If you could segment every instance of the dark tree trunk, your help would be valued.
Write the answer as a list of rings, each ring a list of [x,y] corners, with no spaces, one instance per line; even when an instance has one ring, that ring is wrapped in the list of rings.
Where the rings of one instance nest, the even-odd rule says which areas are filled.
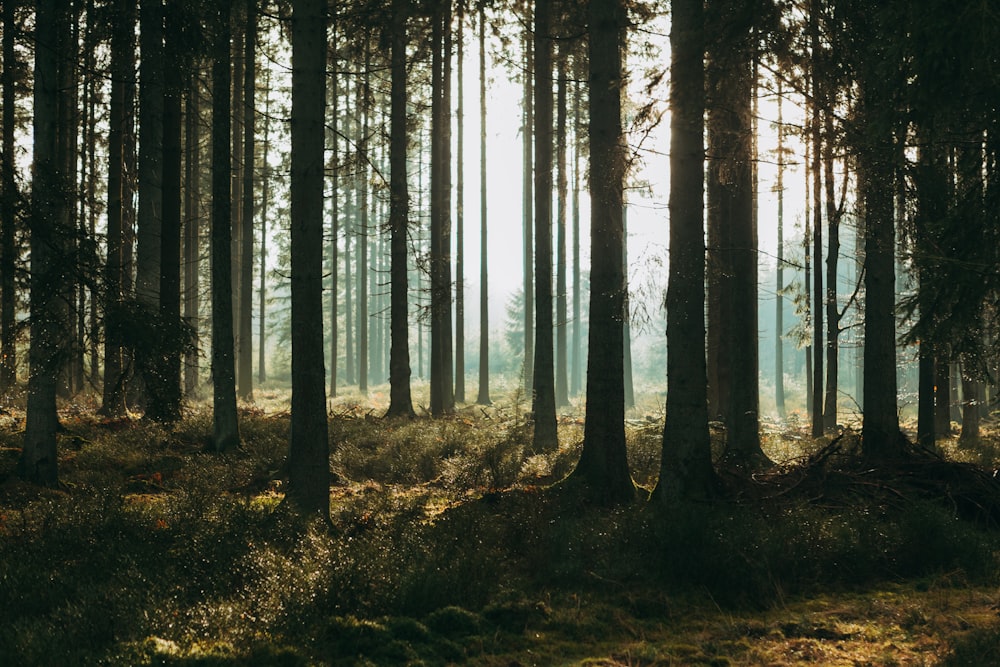
[[[135,289],[138,302],[153,312],[158,306],[158,294],[161,256],[160,243],[162,208],[162,122],[164,94],[163,77],[163,11],[162,0],[140,0],[140,45],[141,55],[139,69],[139,150],[136,279]]]
[[[625,276],[622,261],[623,228],[621,216],[625,160],[621,123],[622,48],[627,16],[622,0],[591,0],[589,4],[590,28],[589,52],[590,78],[591,214],[591,281],[589,350],[587,380],[587,404],[583,449],[574,477],[578,477],[590,496],[604,504],[626,503],[634,497],[634,489],[628,466],[624,427],[624,399],[622,355]]]
[[[126,124],[130,116],[127,112],[127,89],[135,84],[132,74],[135,62],[135,3],[129,0],[117,0],[112,15],[113,26],[111,40],[111,79],[108,144],[107,219],[106,236],[107,244],[104,280],[106,322],[122,317],[122,303],[126,296],[124,247],[125,241],[124,218],[126,203],[125,197],[126,182],[125,137],[132,132]],[[110,417],[120,417],[126,412],[125,361],[123,346],[117,327],[112,325],[105,328],[104,363],[104,376],[101,414]]]
[[[631,313],[628,278],[628,206],[627,201],[623,201],[622,219],[623,223],[623,240],[622,247],[623,257],[622,262],[625,279],[624,292],[623,339],[623,357],[624,391],[625,409],[632,409],[635,405],[632,365],[631,332]]]
[[[253,394],[253,345],[252,318],[253,312],[254,217],[255,199],[254,194],[255,176],[255,103],[256,77],[255,48],[257,36],[257,21],[256,0],[246,0],[246,16],[244,41],[243,124],[242,207],[240,240],[239,323],[238,397],[249,401]]]
[[[147,406],[147,416],[157,421],[172,423],[180,418],[181,396],[180,349],[177,344],[183,334],[180,317],[181,182],[182,172],[182,102],[181,97],[184,83],[182,57],[184,49],[180,9],[172,2],[165,10],[164,91],[162,123],[162,216],[161,220],[159,301],[160,331],[164,343],[156,353],[155,372],[147,376],[147,388],[151,400]]]
[[[891,135],[886,137],[880,130],[883,125],[882,116],[891,106],[882,81],[869,70],[861,83],[861,112],[865,142],[858,155],[861,193],[865,211],[865,304],[864,335],[865,341],[862,449],[865,456],[876,460],[902,456],[904,439],[898,428],[895,330],[895,236],[893,209],[893,147]]]
[[[463,92],[464,70],[464,20],[463,3],[459,2],[458,8],[457,68],[456,136],[456,172],[457,176],[456,189],[456,243],[455,286],[455,372],[454,399],[456,403],[465,403],[465,326],[464,263],[465,259],[464,240],[464,96]]]
[[[60,0],[36,0],[35,5],[34,116],[33,133],[33,175],[30,220],[30,336],[27,408],[23,446],[18,466],[20,476],[31,483],[54,486],[58,483],[56,431],[58,427],[56,392],[68,314],[59,293],[69,277],[63,253],[69,230],[63,228],[66,188],[59,152],[59,126],[56,121],[61,96],[58,66],[60,55],[59,31],[66,9]]]
[[[567,141],[567,56],[565,47],[560,47],[557,62],[557,90],[556,151],[557,179],[557,211],[556,222],[557,232],[556,255],[556,319],[555,396],[556,406],[567,406],[569,402],[568,371],[567,366],[567,327],[568,323],[566,235],[567,231],[567,203],[568,187],[566,145]]]
[[[784,202],[785,140],[785,129],[782,112],[783,95],[780,77],[777,83],[777,151],[778,159],[775,189],[777,193],[777,248],[776,271],[775,342],[775,401],[779,418],[784,419],[786,415],[784,379],[784,342],[783,337],[784,325]]]
[[[266,314],[267,292],[267,276],[266,263],[268,250],[267,241],[267,229],[270,201],[270,182],[271,174],[269,164],[270,140],[270,93],[271,87],[270,68],[265,68],[265,101],[263,139],[262,144],[263,148],[261,174],[260,235],[259,268],[258,321],[258,382],[263,383],[267,380],[266,361],[266,347],[267,329]],[[336,263],[332,275],[336,276]],[[336,358],[334,358],[334,370],[336,367]],[[336,300],[336,289],[333,296]]]
[[[232,209],[230,176],[232,161],[230,146],[231,123],[230,112],[230,94],[231,78],[230,63],[231,21],[230,0],[220,0],[217,10],[214,57],[212,77],[212,201],[211,224],[212,318],[212,371],[214,430],[212,448],[218,452],[234,449],[239,443],[239,435],[236,402],[233,323],[232,269],[231,264]]]
[[[704,188],[704,50],[703,3],[699,0],[672,0],[670,104],[672,109],[670,188],[670,263],[667,293],[667,403],[660,474],[654,497],[666,503],[688,500],[701,500],[713,496],[714,476],[711,460],[708,425],[706,357],[698,352],[705,349],[705,249],[703,196]]]
[[[16,308],[16,295],[15,278],[18,254],[16,245],[17,209],[19,195],[15,179],[15,163],[14,159],[16,111],[15,79],[16,63],[15,40],[16,29],[15,2],[3,2],[2,10],[3,28],[2,48],[3,52],[3,65],[0,81],[2,88],[2,153],[0,165],[3,194],[0,200],[0,391],[7,392],[15,386],[17,362],[16,340],[17,336],[15,316]]]
[[[523,256],[524,275],[523,286],[524,310],[523,314],[524,330],[524,355],[523,366],[524,390],[531,397],[534,390],[533,368],[535,353],[533,348],[535,340],[534,328],[534,241],[532,225],[534,220],[533,203],[533,134],[535,126],[532,73],[534,69],[534,54],[529,31],[526,28],[523,39],[525,65],[523,91],[523,121],[522,128],[523,150],[523,231],[524,235]],[[530,25],[531,12],[529,3],[525,3],[525,26]]]
[[[935,366],[934,419],[937,438],[946,438],[952,436],[951,411],[951,366],[946,357],[939,353],[935,357]]]
[[[480,314],[479,384],[477,402],[481,405],[490,405],[489,378],[489,324],[488,301],[488,267],[487,182],[487,161],[486,142],[487,112],[486,79],[485,5],[479,4],[479,72],[480,130]]]
[[[330,104],[331,108],[330,155],[331,203],[329,251],[331,279],[330,308],[330,356],[329,397],[336,397],[338,384],[339,316],[339,248],[340,224],[340,167],[339,138],[340,126],[339,87],[340,75],[338,71],[339,60],[338,51],[338,18],[334,15],[331,22],[332,26],[331,45],[331,71]],[[265,139],[265,153],[268,147]]]
[[[813,438],[823,435],[824,340],[824,305],[826,296],[823,289],[822,254],[822,213],[821,162],[823,153],[820,118],[822,100],[821,75],[818,59],[820,50],[819,33],[819,0],[811,0],[809,22],[812,57],[812,74],[811,78],[812,96],[810,103],[811,116],[809,125],[812,148],[810,172],[812,177],[812,252],[816,267],[813,278],[812,342],[813,368],[811,398],[811,431]]]
[[[749,6],[727,0],[709,4],[724,28],[710,43],[710,93],[712,97],[708,115],[710,148],[709,187],[710,227],[713,219],[718,227],[717,274],[719,332],[717,365],[720,408],[727,428],[726,457],[737,467],[755,467],[768,463],[760,447],[759,433],[757,275],[757,254],[753,212],[752,125],[753,70],[752,65],[752,31],[754,16]]]
[[[324,140],[324,125],[326,53],[326,2],[322,0],[294,0],[292,21],[292,71],[291,222],[291,247],[292,345],[292,423],[289,456],[289,498],[300,511],[319,514],[329,520],[329,448],[326,412],[322,296]]]
[[[390,185],[391,273],[390,403],[387,417],[414,417],[410,386],[411,375],[409,345],[408,298],[408,235],[409,201],[406,160],[408,144],[407,119],[407,82],[406,61],[408,0],[392,0],[391,53]]]
[[[345,277],[344,282],[345,300],[344,304],[345,316],[345,371],[347,384],[354,384],[356,380],[355,363],[354,318],[353,293],[354,281],[351,263],[352,259],[351,246],[352,231],[351,218],[351,193],[356,188],[348,187],[345,196],[344,253],[344,269]],[[352,110],[348,107],[351,97],[348,85],[345,94],[345,117],[350,117]],[[345,133],[350,124],[345,121]],[[355,115],[358,109],[353,109]],[[355,144],[358,138],[354,136]]]
[[[572,362],[571,369],[570,392],[574,397],[580,393],[583,380],[582,303],[581,259],[580,226],[580,161],[583,119],[580,85],[578,80],[574,85],[574,128],[572,214],[573,241],[572,250],[573,273],[572,277],[573,297]]]
[[[535,338],[533,371],[534,383],[533,403],[534,421],[533,449],[537,452],[555,450],[558,446],[554,377],[552,271],[553,111],[552,70],[551,5],[547,2],[538,2],[535,7],[534,31],[535,147],[535,179],[534,184],[535,208]]]
[[[962,398],[962,426],[960,436],[960,442],[967,445],[978,443],[980,437],[981,412],[979,406],[980,383],[975,376],[973,355],[963,355],[961,364]]]
[[[357,276],[357,358],[359,391],[363,393],[368,391],[369,351],[369,303],[368,274],[369,269],[368,246],[369,221],[368,160],[369,107],[370,83],[370,46],[365,35],[364,52],[364,70],[360,84],[357,89],[357,109],[360,119],[360,126],[356,123],[358,131],[357,144],[357,169],[358,201],[356,258]]]
[[[189,397],[197,396],[199,381],[200,278],[201,268],[201,181],[202,177],[201,144],[201,96],[199,72],[193,69],[189,78],[186,104],[185,155],[186,162],[185,183],[184,272],[184,317],[192,337],[191,346],[185,357],[184,368],[184,378],[185,394]]]

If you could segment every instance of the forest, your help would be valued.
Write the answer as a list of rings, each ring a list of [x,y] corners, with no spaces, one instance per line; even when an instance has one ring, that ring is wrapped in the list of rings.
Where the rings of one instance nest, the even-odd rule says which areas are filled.
[[[988,0],[218,0],[3,0],[0,16],[0,663],[14,665],[1000,665],[1000,424],[1000,8]]]

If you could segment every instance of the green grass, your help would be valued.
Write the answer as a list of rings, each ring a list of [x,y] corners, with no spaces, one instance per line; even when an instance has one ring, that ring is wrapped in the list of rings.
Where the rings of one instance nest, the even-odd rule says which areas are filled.
[[[203,452],[212,420],[196,411],[172,431],[140,421],[102,422],[85,408],[64,415],[60,465],[64,486],[56,491],[29,487],[12,477],[19,443],[16,422],[0,433],[0,655],[20,665],[370,665],[522,664],[662,665],[791,664],[812,654],[822,663],[838,651],[862,664],[894,664],[900,657],[924,655],[959,666],[998,645],[994,595],[1000,535],[957,517],[949,505],[929,499],[901,504],[870,502],[825,506],[803,500],[766,504],[726,502],[667,512],[643,502],[617,509],[594,508],[559,484],[579,456],[580,423],[571,417],[561,421],[562,449],[551,455],[525,457],[528,432],[518,406],[502,402],[491,410],[467,409],[451,419],[389,422],[372,417],[370,405],[342,409],[331,422],[332,529],[275,511],[282,499],[289,415],[247,407],[241,414],[242,448],[222,457]],[[641,418],[629,427],[629,454],[637,482],[651,487],[658,466],[657,423]],[[795,440],[771,434],[786,450]]]

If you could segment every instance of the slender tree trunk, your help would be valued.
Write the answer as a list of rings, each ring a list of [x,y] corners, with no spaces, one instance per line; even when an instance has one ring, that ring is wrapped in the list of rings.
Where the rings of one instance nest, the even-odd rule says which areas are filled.
[[[487,128],[485,5],[480,3],[479,10],[479,72],[480,130],[480,313],[479,384],[477,402],[481,405],[491,405],[489,386],[490,377],[489,368],[488,255],[487,168]]]
[[[556,254],[556,314],[555,399],[557,407],[569,405],[569,396],[567,358],[567,268],[566,264],[567,204],[568,185],[566,148],[567,138],[566,128],[568,112],[567,105],[567,58],[566,49],[560,45],[557,61],[556,144],[557,196],[557,206],[556,227],[557,231]]]
[[[826,376],[823,426],[831,431],[837,427],[837,400],[839,392],[839,355],[840,313],[837,295],[840,245],[840,212],[836,201],[833,165],[833,140],[834,132],[832,111],[826,109],[824,115],[824,132],[826,140],[824,144],[824,173],[828,234],[827,245],[826,284],[827,288],[826,297]]]
[[[804,295],[803,317],[805,321],[805,337],[807,343],[804,349],[805,356],[806,394],[806,409],[807,415],[811,420],[813,412],[813,346],[809,343],[811,330],[812,312],[814,307],[811,288],[812,280],[811,219],[812,203],[810,198],[811,182],[811,171],[807,165],[811,165],[811,142],[806,141],[805,150],[806,154],[804,162],[806,166],[803,170],[805,177],[805,203],[803,239],[802,240],[804,256]]]
[[[140,0],[140,43],[141,55],[139,69],[139,196],[136,269],[136,298],[147,308],[155,310],[158,306],[158,293],[161,255],[160,244],[162,205],[162,120],[164,95],[163,80],[163,13],[162,0]]]
[[[266,265],[268,249],[267,242],[267,229],[270,201],[270,183],[271,175],[269,163],[270,145],[270,116],[271,70],[268,66],[265,70],[265,108],[264,113],[261,170],[260,238],[259,265],[258,324],[258,382],[263,383],[267,380],[266,363],[266,345],[267,329],[266,314],[267,292],[267,274]],[[336,260],[333,264],[332,274],[336,280]],[[334,357],[333,366],[335,374],[336,364],[336,357]],[[332,200],[336,202],[336,188]],[[334,289],[334,300],[336,300],[336,289]]]
[[[777,169],[775,189],[777,194],[777,251],[776,270],[775,351],[775,400],[779,418],[785,419],[786,415],[784,380],[784,283],[784,198],[785,144],[785,128],[782,112],[783,90],[780,76],[777,82]]]
[[[244,52],[243,107],[243,125],[242,206],[240,243],[239,318],[239,342],[238,397],[244,400],[251,400],[253,395],[253,345],[252,318],[253,312],[254,216],[255,198],[254,194],[255,176],[255,129],[256,55],[257,23],[256,0],[246,0],[246,11]]]
[[[330,358],[329,397],[336,397],[338,384],[339,326],[339,281],[340,191],[340,165],[339,138],[340,126],[339,87],[340,75],[338,70],[339,62],[338,47],[339,43],[338,20],[335,14],[332,20],[331,50],[331,81],[330,104],[331,108],[330,121],[332,125],[329,138],[331,146],[330,151],[329,171],[331,180],[331,202],[329,250],[331,279],[330,308]],[[349,350],[346,356],[350,356]]]
[[[555,450],[558,446],[554,373],[552,267],[553,115],[552,60],[553,47],[550,3],[542,2],[535,5],[534,35],[535,68],[534,72],[535,106],[535,190],[535,285],[536,321],[533,371],[534,381],[533,411],[534,415],[533,449],[538,452]]]
[[[78,79],[77,75],[79,8],[76,0],[69,0],[65,9],[60,15],[58,30],[59,49],[58,68],[59,92],[57,114],[57,152],[66,200],[60,208],[62,218],[58,224],[65,235],[64,260],[72,265],[66,272],[67,279],[60,286],[61,297],[66,307],[63,352],[59,362],[61,367],[57,385],[57,396],[68,399],[73,393],[74,361],[77,357],[79,334],[75,315],[79,307],[77,300],[77,284],[80,266],[78,251],[80,238],[77,229],[75,180],[78,161]]]
[[[409,202],[407,164],[408,135],[407,128],[407,78],[406,65],[408,6],[408,0],[392,0],[391,48],[390,197],[389,225],[391,230],[391,294],[390,315],[391,321],[390,366],[390,404],[386,416],[399,417],[415,417],[412,404],[410,382],[411,375],[409,346],[408,295],[408,236]]]
[[[0,165],[3,194],[0,200],[0,391],[7,392],[14,388],[16,381],[17,356],[16,343],[16,295],[15,278],[18,254],[16,245],[17,209],[19,195],[15,179],[15,164],[14,160],[16,111],[15,78],[16,63],[15,40],[16,29],[15,3],[9,1],[2,4],[3,32],[2,42],[3,56],[3,65],[0,81],[2,88],[2,153]]]
[[[533,365],[535,356],[533,347],[535,339],[534,328],[534,270],[533,225],[534,216],[533,207],[533,133],[535,125],[533,101],[532,73],[534,69],[534,54],[529,32],[526,30],[523,37],[524,58],[525,58],[522,131],[523,141],[523,187],[524,275],[523,286],[524,308],[524,352],[523,371],[525,392],[530,396],[534,393]],[[530,24],[530,5],[526,3],[525,27]]]
[[[202,175],[201,152],[201,121],[200,117],[201,95],[198,72],[193,69],[189,78],[186,105],[186,150],[184,255],[184,318],[193,335],[192,346],[186,356],[184,364],[184,376],[185,394],[193,398],[198,392],[199,372],[200,291],[199,287],[201,248],[201,181]]]
[[[454,384],[454,350],[452,297],[451,290],[454,283],[452,269],[452,161],[452,63],[453,37],[451,5],[447,3],[443,25],[444,54],[442,76],[442,108],[444,116],[441,139],[442,145],[442,189],[441,193],[443,220],[441,241],[443,281],[447,291],[446,306],[442,312],[442,353],[445,407],[448,412],[453,412],[455,407]]]
[[[31,483],[54,486],[58,483],[56,431],[58,427],[56,404],[56,388],[59,371],[59,357],[66,325],[66,312],[59,295],[67,275],[61,247],[67,230],[59,228],[64,218],[65,185],[58,153],[59,127],[55,121],[61,93],[58,74],[59,46],[59,27],[66,9],[59,0],[35,0],[35,27],[33,155],[33,172],[30,229],[30,305],[31,311],[27,411],[23,446],[18,466],[20,476]]]
[[[456,249],[455,302],[455,379],[454,396],[456,403],[465,403],[465,326],[464,263],[465,259],[464,240],[464,44],[464,20],[463,3],[459,2],[458,8],[457,66],[456,141],[456,172],[457,176],[456,189]]]
[[[670,189],[670,263],[667,293],[667,394],[668,408],[665,420],[660,476],[653,497],[668,503],[685,500],[700,500],[713,496],[714,474],[712,467],[708,426],[706,357],[698,352],[705,349],[705,303],[704,170],[704,112],[705,92],[703,3],[699,0],[672,0],[671,63],[670,101],[672,110]]]
[[[961,365],[962,399],[962,427],[960,437],[960,442],[967,445],[977,443],[980,438],[980,414],[979,403],[980,383],[974,375],[972,355],[963,355]]]
[[[631,313],[628,276],[628,207],[627,199],[623,198],[622,219],[623,223],[623,241],[622,245],[623,257],[622,261],[625,279],[624,292],[623,341],[624,400],[626,409],[632,409],[635,405],[635,401],[632,368],[631,327]]]
[[[811,0],[809,23],[813,73],[811,79],[812,91],[810,129],[812,145],[812,160],[811,165],[813,206],[812,241],[816,268],[813,278],[812,342],[813,368],[811,419],[811,430],[813,438],[823,435],[824,342],[824,305],[826,296],[823,290],[822,253],[822,215],[821,162],[823,153],[820,117],[822,100],[821,79],[819,60],[820,47],[819,40],[819,0]]]
[[[154,420],[171,423],[180,419],[181,396],[180,351],[175,342],[183,335],[180,317],[181,184],[182,168],[181,141],[182,131],[183,51],[180,8],[173,1],[165,8],[164,91],[162,125],[162,208],[160,250],[159,308],[161,335],[166,344],[156,353],[155,372],[147,377],[147,388],[150,398],[146,414]]]
[[[368,246],[369,238],[368,143],[369,123],[370,69],[370,46],[366,35],[364,48],[365,52],[363,79],[357,89],[357,111],[360,115],[360,124],[357,141],[358,151],[358,202],[356,260],[358,288],[357,293],[357,356],[359,392],[368,392],[369,353],[369,302],[368,275],[369,269]]]
[[[243,139],[245,122],[244,113],[244,83],[246,70],[244,57],[245,11],[246,0],[230,0],[232,9],[231,25],[233,30],[231,59],[232,67],[231,98],[231,153],[232,157],[231,186],[232,218],[231,262],[234,335],[237,393],[239,398],[241,379],[239,375],[242,356],[242,341],[240,337],[242,330],[242,242],[244,236],[243,203],[244,148]]]
[[[591,246],[605,251],[591,253],[590,327],[585,430],[581,458],[573,475],[579,477],[588,494],[603,504],[626,503],[634,497],[634,489],[628,468],[624,427],[624,397],[622,355],[625,275],[622,264],[624,233],[621,216],[625,161],[621,122],[622,48],[627,16],[622,0],[589,0],[590,29],[589,52],[591,91],[590,95],[591,197]]]
[[[345,371],[347,384],[354,384],[356,380],[355,363],[356,359],[355,355],[354,326],[353,318],[355,310],[353,304],[352,290],[355,281],[353,275],[351,261],[352,257],[351,246],[351,241],[353,230],[351,204],[351,194],[356,188],[350,187],[345,194],[344,265],[345,277],[344,281],[345,301]],[[348,105],[351,98],[349,89],[345,91],[345,117],[350,117],[352,112]],[[350,124],[345,122],[345,132]],[[356,145],[357,139],[355,131],[354,141]],[[356,129],[356,122],[351,129]],[[356,107],[353,112],[357,112]]]
[[[580,167],[582,116],[582,109],[580,84],[578,80],[574,84],[574,131],[573,164],[572,219],[573,246],[572,251],[573,273],[572,277],[573,293],[573,306],[572,355],[570,393],[575,396],[579,395],[582,385],[583,368],[581,268],[580,217]]]
[[[951,413],[951,366],[949,361],[941,354],[935,356],[935,429],[938,438],[946,438],[952,436]]]
[[[220,0],[218,7],[212,80],[213,105],[212,136],[212,212],[211,216],[212,324],[212,365],[214,430],[212,446],[215,451],[222,452],[235,448],[239,442],[236,400],[233,325],[232,269],[231,264],[232,208],[230,175],[232,162],[231,150],[230,85],[231,19],[230,0]]]
[[[101,414],[110,417],[119,417],[125,414],[125,356],[117,322],[123,317],[122,304],[126,295],[124,246],[125,242],[126,175],[125,138],[131,131],[126,124],[130,116],[127,112],[127,89],[135,84],[132,75],[135,59],[135,3],[128,0],[117,0],[112,16],[113,26],[111,50],[111,80],[108,145],[107,220],[106,234],[107,244],[104,278],[105,300],[105,314],[104,377]]]
[[[292,31],[292,102],[291,191],[291,274],[292,339],[292,423],[289,453],[289,499],[301,511],[329,518],[329,448],[325,390],[322,288],[323,231],[324,121],[327,54],[325,0],[293,0]]]

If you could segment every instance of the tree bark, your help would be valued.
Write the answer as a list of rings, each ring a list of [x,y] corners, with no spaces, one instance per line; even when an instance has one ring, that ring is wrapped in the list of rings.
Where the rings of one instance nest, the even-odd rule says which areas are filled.
[[[16,304],[15,278],[18,254],[16,245],[17,209],[19,195],[15,179],[15,164],[14,159],[16,111],[15,77],[16,65],[15,37],[16,31],[15,2],[4,2],[2,6],[3,34],[2,40],[3,66],[0,82],[3,100],[2,133],[2,156],[0,160],[0,181],[3,187],[3,194],[0,200],[0,391],[7,392],[14,388],[16,381],[17,356],[16,343],[17,335],[15,318]]]
[[[411,370],[410,365],[408,308],[408,259],[407,254],[409,208],[408,177],[406,164],[408,143],[407,120],[407,79],[406,64],[408,0],[392,0],[391,51],[390,187],[391,268],[390,341],[390,403],[387,417],[414,417],[410,385]]]
[[[230,0],[220,0],[217,7],[215,44],[212,80],[212,209],[211,213],[212,299],[212,368],[214,429],[212,447],[217,452],[229,451],[239,444],[239,435],[236,403],[233,322],[232,269],[231,265],[232,209],[230,176],[232,161],[230,142],[231,137],[230,96],[231,77],[230,64],[231,21]]]
[[[464,264],[465,260],[464,239],[464,53],[464,3],[460,2],[458,8],[457,66],[456,139],[456,234],[455,295],[455,370],[454,399],[456,403],[465,403],[465,323]]]
[[[558,446],[554,377],[552,271],[552,236],[553,124],[551,6],[549,2],[538,2],[535,7],[534,30],[534,62],[535,116],[534,128],[535,150],[534,206],[535,212],[534,238],[535,242],[535,338],[533,372],[534,382],[533,405],[534,419],[533,450],[537,452],[555,450]]]
[[[590,496],[602,504],[626,503],[635,496],[628,466],[624,431],[623,340],[624,291],[622,201],[625,161],[621,123],[622,45],[627,16],[622,0],[589,0],[590,30],[589,51],[590,81],[591,211],[591,271],[590,324],[585,431],[581,457],[573,476],[579,478]]]
[[[486,75],[485,5],[480,3],[479,10],[479,77],[480,125],[480,315],[479,384],[477,402],[481,405],[491,405],[489,386],[490,379],[489,366],[488,258],[487,165],[486,133],[487,119]]]
[[[189,77],[186,102],[185,157],[186,162],[185,183],[184,272],[184,317],[192,336],[191,346],[184,361],[184,383],[186,396],[193,397],[198,393],[199,374],[200,291],[199,286],[201,255],[201,181],[202,175],[201,152],[201,96],[199,72],[192,68]]]
[[[567,233],[567,203],[568,187],[566,145],[567,141],[567,58],[566,49],[560,45],[557,61],[557,118],[556,122],[557,208],[556,225],[557,231],[556,254],[556,316],[555,399],[557,407],[569,405],[569,396],[567,358],[567,330],[568,322],[566,237]]]
[[[703,193],[704,189],[704,118],[705,92],[703,3],[699,0],[672,0],[671,61],[670,101],[672,110],[669,211],[670,215],[670,262],[667,295],[667,403],[660,474],[653,498],[664,503],[706,499],[713,495],[714,481],[708,427],[706,357],[699,352],[705,349],[705,251]]]
[[[59,370],[59,355],[66,324],[66,311],[59,298],[59,290],[64,283],[66,266],[61,251],[67,229],[59,229],[63,216],[65,186],[58,153],[58,126],[55,121],[59,102],[58,62],[59,58],[58,26],[65,9],[58,0],[35,0],[35,60],[33,140],[34,144],[30,223],[31,269],[30,295],[31,301],[31,345],[27,352],[29,365],[27,416],[25,421],[24,442],[18,466],[20,476],[31,483],[55,486],[58,482],[58,466],[56,456],[56,433],[59,423],[56,407],[56,387]]]
[[[326,2],[322,0],[294,0],[292,20],[292,62],[291,231],[292,383],[292,423],[289,453],[289,498],[300,511],[318,514],[329,520],[329,449],[325,389],[322,288],[323,231],[324,117],[326,89]]]
[[[256,0],[246,0],[244,56],[243,103],[243,123],[242,206],[240,243],[239,324],[238,397],[244,400],[251,400],[253,395],[253,335],[252,329],[254,244],[255,126],[256,59],[255,50],[257,35],[257,21]]]
[[[525,62],[523,90],[523,122],[522,126],[523,154],[522,176],[523,180],[523,223],[524,243],[523,247],[524,351],[523,369],[524,389],[528,396],[533,396],[534,389],[533,368],[535,353],[533,348],[535,339],[534,328],[534,241],[532,224],[534,220],[533,203],[533,134],[535,125],[532,74],[534,70],[534,52],[527,28],[523,37],[524,58]],[[525,3],[525,26],[530,25],[531,12],[529,3]]]

